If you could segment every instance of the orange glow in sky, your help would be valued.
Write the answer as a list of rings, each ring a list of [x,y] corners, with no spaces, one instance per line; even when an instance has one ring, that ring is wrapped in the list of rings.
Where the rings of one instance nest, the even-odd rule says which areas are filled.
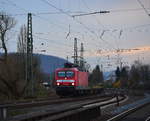
[[[91,51],[86,53],[85,55],[88,56],[108,56],[109,55],[110,56],[118,54],[123,55],[132,55],[140,53],[146,53],[150,52],[150,46],[144,46],[142,47],[133,48],[127,49],[119,49],[121,50],[117,49],[119,50],[109,51],[104,51],[106,50],[102,51],[104,50],[96,51]]]

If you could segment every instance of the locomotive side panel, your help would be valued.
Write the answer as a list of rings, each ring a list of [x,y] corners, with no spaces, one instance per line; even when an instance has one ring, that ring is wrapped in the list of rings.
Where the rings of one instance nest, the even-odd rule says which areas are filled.
[[[78,88],[88,88],[88,72],[84,72],[78,71],[78,81],[77,79],[78,85],[77,84]]]

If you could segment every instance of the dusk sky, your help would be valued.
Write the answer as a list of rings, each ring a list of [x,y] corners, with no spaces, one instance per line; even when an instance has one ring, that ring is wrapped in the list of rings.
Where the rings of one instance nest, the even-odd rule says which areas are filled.
[[[73,45],[75,36],[78,40],[78,49],[80,49],[81,42],[83,42],[85,50],[84,56],[87,62],[93,67],[97,64],[103,65],[103,70],[106,71],[111,70],[116,68],[116,67],[120,58],[124,65],[131,65],[134,61],[138,59],[144,63],[150,63],[150,20],[150,0],[0,0],[0,11],[3,11],[12,16],[17,20],[17,24],[11,31],[9,35],[9,40],[7,46],[10,52],[16,51],[17,36],[22,25],[27,23],[27,13],[31,12],[33,20],[33,33],[34,49],[34,53],[40,53],[50,55],[58,56],[64,58],[69,57],[70,61],[72,61],[71,57],[73,54]],[[110,13],[106,13],[72,17],[74,15],[84,14],[85,13],[97,12],[100,11],[110,11]],[[42,50],[46,50],[46,52],[41,52]],[[118,52],[118,49],[123,50]]]

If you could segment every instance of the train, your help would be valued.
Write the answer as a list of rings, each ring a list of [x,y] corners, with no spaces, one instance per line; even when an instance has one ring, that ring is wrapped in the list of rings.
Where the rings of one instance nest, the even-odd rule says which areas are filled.
[[[66,96],[83,95],[87,95],[100,93],[102,90],[102,88],[98,89],[100,88],[90,88],[88,84],[88,80],[89,72],[84,69],[83,69],[78,66],[71,63],[65,63],[63,68],[57,68],[55,71],[55,84],[56,94],[60,96]]]

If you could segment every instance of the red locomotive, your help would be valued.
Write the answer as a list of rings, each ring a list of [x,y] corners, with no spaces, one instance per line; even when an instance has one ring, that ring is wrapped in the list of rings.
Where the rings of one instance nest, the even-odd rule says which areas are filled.
[[[101,89],[92,89],[88,87],[88,77],[89,73],[86,71],[77,66],[73,65],[75,64],[66,63],[64,67],[65,68],[60,68],[56,69],[55,74],[55,79],[56,93],[61,96],[72,95],[80,95],[100,93],[101,91]]]
[[[56,69],[55,74],[55,79],[56,89],[56,93],[59,95],[74,95],[75,93],[79,93],[79,91],[84,90],[88,88],[88,72],[84,71],[77,67],[73,67],[75,66],[72,64],[66,63],[64,68],[60,68]]]

